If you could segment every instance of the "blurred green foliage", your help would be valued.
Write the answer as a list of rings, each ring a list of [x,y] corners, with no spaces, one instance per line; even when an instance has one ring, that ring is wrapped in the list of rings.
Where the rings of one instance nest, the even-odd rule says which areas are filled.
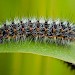
[[[27,53],[8,53],[10,54],[6,53],[2,53],[1,55],[0,53],[0,75],[75,75],[75,71],[71,71],[70,69],[72,68],[68,67],[67,68],[67,64],[63,64],[65,63],[61,61],[56,59],[45,56],[43,56]]]
[[[70,21],[73,21],[74,23],[75,17],[75,13],[74,15],[75,11],[75,8],[74,10],[75,4],[75,0],[0,0],[0,21],[3,22],[7,19],[12,19],[16,17],[20,17],[18,18],[25,17],[39,17],[44,16],[42,17],[49,18],[50,17],[54,19],[58,18],[62,19],[66,19]]]

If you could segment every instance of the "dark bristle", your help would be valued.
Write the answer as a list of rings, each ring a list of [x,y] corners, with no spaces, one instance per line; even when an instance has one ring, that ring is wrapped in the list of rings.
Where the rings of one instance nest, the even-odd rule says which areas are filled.
[[[11,23],[14,24],[14,22]]]
[[[24,22],[20,21],[21,24]]]
[[[36,21],[39,23],[39,20]]]
[[[4,26],[6,26],[6,23],[4,23]]]
[[[28,21],[31,22],[31,20]]]

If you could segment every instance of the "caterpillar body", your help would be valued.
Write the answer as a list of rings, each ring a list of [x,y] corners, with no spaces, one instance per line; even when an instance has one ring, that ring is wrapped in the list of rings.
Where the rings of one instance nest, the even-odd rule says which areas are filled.
[[[11,22],[11,21],[8,22],[7,20],[6,23],[3,24],[0,28],[0,43],[4,43],[6,41],[8,42],[12,40],[18,41],[21,40],[23,41],[27,39],[36,41],[39,40],[43,42],[43,41],[46,42],[54,43],[59,44],[63,44],[63,45],[71,42],[75,40],[75,26],[71,23],[67,21],[54,20],[53,22],[53,20],[49,20],[48,18],[48,20],[42,19],[43,18],[36,20],[38,19],[33,18],[35,19],[26,19],[18,20],[20,19],[16,20],[15,18],[15,20]]]

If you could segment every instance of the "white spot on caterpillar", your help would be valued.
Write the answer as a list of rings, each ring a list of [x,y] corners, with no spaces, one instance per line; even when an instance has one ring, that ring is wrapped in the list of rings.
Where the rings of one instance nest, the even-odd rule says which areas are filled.
[[[48,21],[48,24],[52,24],[53,22],[52,18],[51,20],[50,18]]]
[[[51,19],[48,20],[49,28],[52,26],[53,23],[53,20]]]
[[[27,23],[28,21],[28,19],[26,18],[22,18],[23,23]]]
[[[31,21],[33,23],[35,23],[37,21],[36,18],[32,18]]]
[[[39,22],[41,23],[45,23],[45,19],[44,18],[40,18]]]
[[[16,19],[15,17],[14,22],[16,24],[20,23],[20,21],[17,17]]]
[[[67,25],[67,21],[64,21],[63,23],[66,27]]]
[[[6,25],[10,25],[11,23],[11,21],[6,20]]]
[[[55,21],[57,25],[60,24],[60,19],[58,19]]]

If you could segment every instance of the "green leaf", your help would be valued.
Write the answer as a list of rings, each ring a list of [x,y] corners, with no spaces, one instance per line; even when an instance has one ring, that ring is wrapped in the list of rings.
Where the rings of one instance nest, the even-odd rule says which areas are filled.
[[[75,43],[71,43],[70,45],[62,46],[63,45],[59,45],[47,43],[40,42],[42,43],[38,42],[29,41],[28,40],[23,42],[22,41],[18,42],[11,42],[3,44],[0,44],[0,53],[19,53],[17,52],[22,53],[31,53],[45,56],[53,57],[61,60],[70,62],[75,64]]]

